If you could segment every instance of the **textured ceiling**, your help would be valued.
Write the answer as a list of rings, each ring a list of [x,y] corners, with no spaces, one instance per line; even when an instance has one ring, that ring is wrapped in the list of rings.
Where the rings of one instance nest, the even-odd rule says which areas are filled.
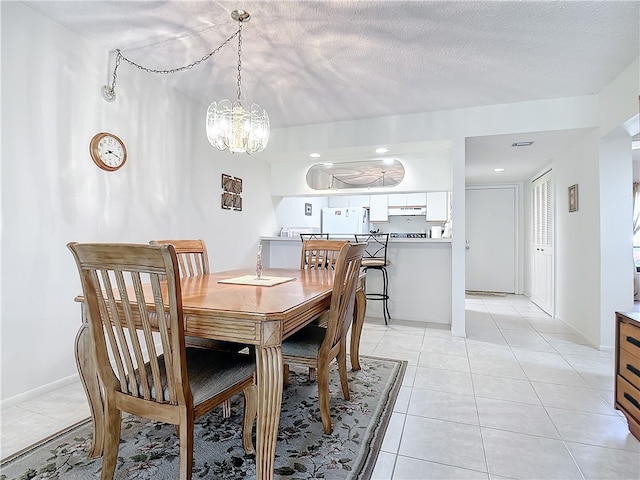
[[[237,30],[237,23],[230,18],[230,11],[239,8],[249,11],[253,18],[243,27],[242,90],[244,99],[261,104],[270,113],[272,128],[313,124],[345,120],[592,94],[597,93],[639,55],[639,1],[544,1],[540,2],[504,1],[270,1],[178,1],[144,2],[120,1],[26,2],[29,6],[108,50],[121,49],[124,55],[150,68],[165,69],[189,64],[214,49]],[[167,82],[204,103],[236,96],[237,41],[233,40],[211,59],[186,72],[166,76]],[[117,74],[124,76],[131,67],[123,64]]]

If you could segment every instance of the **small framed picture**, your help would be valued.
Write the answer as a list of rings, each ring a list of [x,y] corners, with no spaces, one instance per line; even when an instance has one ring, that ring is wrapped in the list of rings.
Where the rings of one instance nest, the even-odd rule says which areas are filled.
[[[305,203],[305,215],[307,216],[311,216],[312,214],[312,204],[310,203]]]
[[[578,211],[578,184],[576,184],[569,187],[568,186],[569,202],[569,212],[573,212]]]

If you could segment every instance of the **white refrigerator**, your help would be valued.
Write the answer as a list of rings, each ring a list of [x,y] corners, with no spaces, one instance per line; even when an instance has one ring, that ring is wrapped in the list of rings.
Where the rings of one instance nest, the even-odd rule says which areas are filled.
[[[369,233],[369,214],[368,209],[360,207],[324,207],[322,210],[322,233],[337,234],[354,234]]]

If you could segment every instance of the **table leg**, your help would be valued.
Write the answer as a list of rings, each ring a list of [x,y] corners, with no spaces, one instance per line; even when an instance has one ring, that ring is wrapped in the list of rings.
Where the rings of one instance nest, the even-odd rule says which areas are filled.
[[[359,347],[366,309],[366,295],[363,289],[357,289],[356,294],[354,313],[351,336],[350,354],[351,360],[352,370],[356,371],[361,369],[359,358]]]
[[[88,458],[93,458],[101,456],[103,452],[104,423],[103,408],[103,399],[96,367],[95,366],[91,340],[88,324],[84,320],[75,340],[75,353],[77,366],[79,373],[87,398],[89,404],[93,427],[93,433],[92,444],[88,454]],[[83,307],[83,318],[84,316],[84,305]]]
[[[256,438],[256,478],[260,480],[271,480],[274,476],[274,465],[278,427],[282,401],[283,375],[282,350],[280,345],[274,346],[256,346],[256,352],[258,403]]]

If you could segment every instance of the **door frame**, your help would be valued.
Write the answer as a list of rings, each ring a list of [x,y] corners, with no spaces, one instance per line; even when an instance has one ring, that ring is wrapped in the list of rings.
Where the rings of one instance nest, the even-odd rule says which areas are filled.
[[[523,198],[523,183],[505,183],[501,184],[482,184],[466,185],[465,190],[479,190],[502,189],[510,188],[514,189],[514,211],[515,215],[514,222],[514,286],[515,294],[522,295],[524,284],[524,259],[522,254],[524,246],[523,241],[524,237],[523,232],[524,205]]]

